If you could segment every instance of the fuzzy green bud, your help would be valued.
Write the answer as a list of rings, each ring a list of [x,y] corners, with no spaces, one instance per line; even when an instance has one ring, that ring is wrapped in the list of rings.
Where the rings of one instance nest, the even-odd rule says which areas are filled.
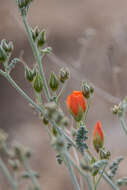
[[[34,81],[34,88],[36,92],[40,93],[42,91],[43,87],[43,85],[41,77],[39,74],[40,73],[37,73]]]
[[[62,118],[64,119],[61,120],[61,125],[64,127],[68,126],[69,122],[68,116],[67,118],[66,116]]]
[[[43,117],[43,120],[42,120],[45,125],[48,125],[49,122],[47,118],[45,117]]]
[[[46,31],[44,30],[42,31],[41,31],[38,37],[37,43],[38,47],[41,47],[45,44],[46,40]]]
[[[10,41],[8,44],[7,52],[10,53],[12,52],[14,48],[13,44],[14,43]]]
[[[20,163],[18,159],[14,160],[9,159],[8,162],[11,166],[13,170],[17,171],[19,169],[20,165]]]
[[[7,55],[5,51],[1,45],[0,46],[0,62],[4,63],[6,61],[7,57]]]
[[[7,44],[5,39],[4,38],[1,42],[1,45],[6,52],[8,49],[8,44]]]
[[[25,78],[30,82],[32,82],[34,78],[33,74],[30,68],[27,66],[25,69]]]
[[[63,137],[59,136],[58,137],[54,137],[52,141],[52,145],[58,152],[63,150],[65,147],[65,143]]]
[[[90,89],[89,85],[85,82],[83,80],[82,87],[82,93],[84,97],[88,99],[90,96]]]
[[[49,85],[52,90],[52,91],[56,91],[58,89],[59,83],[58,79],[54,72],[51,72],[49,81]]]
[[[62,83],[63,83],[69,78],[70,74],[68,68],[61,68],[59,72],[59,78]]]
[[[51,47],[47,47],[41,50],[41,54],[45,55],[46,54],[50,54],[52,50],[52,48]]]
[[[31,29],[32,37],[34,41],[38,38],[40,30],[39,32],[39,29],[37,25],[34,29]]]
[[[17,4],[22,16],[26,16],[28,11],[28,7],[29,9],[30,3],[34,0],[16,0]]]
[[[82,93],[84,97],[88,99],[89,97],[90,99],[90,95],[93,94],[94,90],[94,88],[86,83],[84,80],[82,83]]]

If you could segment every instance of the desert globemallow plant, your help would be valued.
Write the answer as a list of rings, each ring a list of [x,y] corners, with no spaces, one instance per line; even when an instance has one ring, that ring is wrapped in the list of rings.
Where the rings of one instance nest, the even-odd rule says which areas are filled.
[[[22,95],[31,106],[38,114],[39,118],[43,121],[42,127],[45,127],[52,146],[56,153],[56,158],[59,164],[63,164],[67,169],[73,182],[75,190],[81,190],[85,188],[82,185],[84,180],[89,190],[98,190],[101,179],[104,179],[113,190],[120,190],[121,186],[127,185],[127,178],[125,177],[118,179],[116,175],[119,164],[124,159],[120,157],[116,158],[110,165],[111,152],[105,149],[104,138],[104,132],[100,121],[97,121],[93,130],[92,138],[89,134],[89,128],[87,118],[91,100],[93,98],[94,88],[84,80],[82,83],[81,90],[73,90],[72,93],[67,96],[66,102],[67,108],[70,114],[70,119],[66,116],[60,104],[60,98],[63,93],[70,75],[68,68],[61,68],[58,74],[51,70],[49,78],[45,78],[44,65],[42,65],[43,57],[51,53],[52,49],[49,47],[44,47],[46,44],[46,39],[45,30],[40,30],[39,27],[32,28],[28,23],[27,19],[29,8],[32,3],[32,0],[16,0],[19,12],[25,28],[32,49],[36,64],[34,64],[33,68],[30,68],[19,58],[10,59],[13,51],[13,43],[2,40],[0,44],[0,61],[3,65],[3,69],[0,69],[0,75],[6,78],[11,85],[15,88],[20,95]],[[29,160],[31,156],[31,151],[26,147],[18,143],[8,147],[7,134],[2,130],[0,130],[0,151],[1,155],[0,160],[0,168],[10,185],[12,190],[25,189],[21,182],[27,183],[23,179],[31,179],[32,184],[28,185],[27,189],[40,190],[44,188],[39,185],[38,177],[39,179],[39,174],[31,169],[29,165]],[[11,72],[19,62],[23,64],[26,79],[33,88],[33,93],[35,97],[35,101],[30,97],[27,94],[13,79],[11,75]],[[127,129],[124,116],[127,108],[127,101],[126,99],[113,109],[113,111],[120,119],[121,124],[126,134],[127,134]],[[87,141],[89,136],[96,152],[91,151]],[[73,121],[73,126],[70,125],[69,119]],[[8,161],[4,162],[2,154],[4,154],[4,158]],[[75,169],[79,172],[77,176],[74,169]]]

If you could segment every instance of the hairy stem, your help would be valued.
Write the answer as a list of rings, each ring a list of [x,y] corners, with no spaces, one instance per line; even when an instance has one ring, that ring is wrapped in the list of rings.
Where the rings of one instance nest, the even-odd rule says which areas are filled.
[[[69,159],[68,158],[67,154],[66,153],[62,153],[62,156],[66,166],[69,172],[71,177],[72,177],[73,183],[75,187],[76,190],[80,190],[80,187],[78,183],[75,175],[73,170]]]
[[[68,158],[71,163],[78,171],[86,180],[89,188],[89,190],[93,190],[90,180],[88,176],[89,175],[87,175],[81,170],[79,166],[77,166],[77,165],[74,161],[69,154],[67,154]]]
[[[34,176],[28,166],[27,160],[24,155],[23,157],[22,157],[22,162],[24,167],[28,174],[31,179],[32,182],[36,190],[40,190],[40,186],[35,176],[35,174]]]
[[[18,190],[18,185],[16,181],[15,182],[11,175],[9,171],[2,160],[1,158],[0,160],[0,167],[5,176],[8,180],[8,181],[10,184],[13,190]]]
[[[125,133],[127,136],[127,125],[126,125],[124,117],[122,117],[124,116],[120,117],[120,122]]]
[[[45,93],[47,100],[50,101],[50,94],[47,83],[43,69],[41,61],[41,57],[38,50],[36,45],[33,40],[30,28],[27,22],[27,20],[25,16],[22,16],[23,24],[24,22],[25,27],[28,37],[30,43],[32,48],[35,59],[37,62],[39,69],[40,74],[43,82]]]
[[[65,81],[59,93],[56,98],[56,102],[58,103],[61,96],[62,95],[67,83],[66,81]]]
[[[106,163],[102,171],[101,172],[101,173],[98,179],[97,178],[97,182],[95,184],[95,190],[96,190],[99,183],[105,171],[107,165]]]

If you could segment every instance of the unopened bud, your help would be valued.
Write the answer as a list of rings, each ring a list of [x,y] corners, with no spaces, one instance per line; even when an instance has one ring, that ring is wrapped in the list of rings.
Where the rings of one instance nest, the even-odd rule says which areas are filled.
[[[114,105],[113,109],[112,110],[113,114],[117,115],[120,109],[120,106],[118,105]]]
[[[51,47],[47,47],[43,49],[42,48],[41,52],[43,55],[48,54],[50,54],[52,50],[52,48]]]
[[[99,152],[100,159],[109,159],[111,155],[110,151],[105,151],[104,148],[101,148]]]
[[[0,46],[0,62],[4,63],[6,61],[7,57],[7,55],[5,51],[1,45]]]
[[[38,47],[41,47],[45,44],[46,40],[46,31],[44,30],[42,31],[41,31],[38,37],[38,39],[37,43]]]
[[[65,147],[65,143],[63,138],[60,136],[56,137],[54,137],[52,141],[52,144],[54,148],[58,151],[60,151]]]
[[[30,3],[34,0],[16,0],[17,4],[22,16],[26,16],[28,11],[28,7],[29,9]]]
[[[66,116],[64,117],[63,118],[61,122],[61,125],[64,127],[68,126],[69,122],[68,116],[67,118]]]
[[[7,44],[5,39],[4,38],[1,42],[1,45],[4,50],[7,51],[8,47],[8,44]]]
[[[8,47],[6,51],[9,53],[13,51],[14,47],[13,44],[14,43],[10,41],[8,44]]]
[[[46,125],[48,125],[49,122],[47,118],[45,117],[43,117],[43,123]]]
[[[93,89],[91,88],[90,87],[87,83],[83,81],[82,86],[82,93],[84,97],[88,99],[90,96],[91,92],[91,90],[93,94]]]
[[[34,78],[33,74],[30,68],[27,66],[25,69],[25,78],[30,82],[32,82]]]
[[[36,92],[40,93],[42,91],[43,87],[43,85],[41,77],[38,72],[36,75],[36,77],[34,81],[34,88]]]
[[[18,159],[14,160],[9,159],[8,161],[11,166],[13,170],[17,171],[19,169],[20,165],[20,163]]]
[[[61,68],[59,72],[59,78],[62,83],[63,83],[68,79],[70,74],[68,68]]]
[[[99,121],[98,121],[95,126],[94,128],[93,137],[93,144],[96,151],[99,152],[100,148],[102,148],[104,143],[104,134],[101,126],[101,122]]]
[[[31,29],[32,35],[33,40],[36,41],[36,40],[39,35],[39,31],[40,33],[38,26],[37,26],[33,29]]]
[[[51,72],[49,81],[49,85],[52,90],[52,91],[56,91],[58,89],[59,83],[58,79],[54,72]]]

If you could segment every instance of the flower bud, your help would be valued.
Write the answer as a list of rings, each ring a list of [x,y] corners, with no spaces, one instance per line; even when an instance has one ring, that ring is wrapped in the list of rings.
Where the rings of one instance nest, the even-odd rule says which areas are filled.
[[[64,138],[60,136],[56,137],[54,137],[52,141],[52,145],[58,152],[63,150],[65,147],[65,145]]]
[[[39,35],[39,29],[37,25],[34,29],[31,29],[32,37],[35,42],[36,40]]]
[[[0,46],[0,62],[4,63],[6,61],[7,57],[7,55],[5,51],[1,45]]]
[[[59,83],[58,79],[54,72],[51,72],[49,81],[49,85],[52,90],[52,91],[56,91],[58,89]]]
[[[29,9],[30,3],[34,0],[16,0],[17,4],[22,16],[26,16],[28,11],[28,7]]]
[[[13,44],[14,43],[10,41],[8,44],[7,52],[9,53],[13,51],[14,47]]]
[[[43,117],[43,120],[42,120],[44,124],[44,125],[48,125],[49,122],[47,118],[45,117]]]
[[[73,91],[72,94],[70,94],[67,98],[67,106],[69,111],[72,115],[76,121],[80,121],[82,118],[84,111],[85,113],[86,107],[86,106],[84,98],[82,92],[78,91]]]
[[[94,90],[94,88],[93,87],[88,85],[85,81],[83,81],[82,86],[82,92],[84,97],[88,99],[89,97],[90,99],[90,95],[93,94]]]
[[[20,163],[18,159],[15,160],[9,159],[8,162],[11,166],[14,171],[17,171],[19,168],[20,167]]]
[[[104,134],[101,126],[101,122],[99,121],[98,120],[94,128],[93,137],[93,144],[96,151],[99,152],[100,148],[102,148],[104,143]]]
[[[59,78],[62,83],[63,83],[68,79],[70,74],[68,68],[61,68],[59,74]]]
[[[42,79],[41,78],[38,72],[36,75],[36,77],[34,81],[34,88],[36,92],[40,93],[42,91],[43,87]]]
[[[38,39],[37,43],[38,47],[41,47],[45,44],[46,40],[46,31],[44,30],[42,31],[41,31],[38,37]]]
[[[41,54],[45,55],[46,54],[50,54],[52,50],[52,48],[51,47],[47,47],[45,48],[40,51],[41,53]]]
[[[63,118],[61,122],[61,125],[64,127],[68,126],[69,122],[68,116],[67,118],[66,116],[64,117]]]
[[[7,51],[8,47],[8,44],[7,44],[5,39],[4,38],[1,42],[1,45],[4,50]]]
[[[34,78],[33,74],[30,68],[27,66],[25,69],[25,78],[30,82],[32,82]]]

